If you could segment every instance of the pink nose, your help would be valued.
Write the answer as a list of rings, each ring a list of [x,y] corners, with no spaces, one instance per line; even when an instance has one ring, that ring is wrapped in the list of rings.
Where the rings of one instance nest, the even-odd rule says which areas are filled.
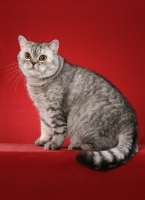
[[[37,63],[36,62],[32,62],[31,60],[31,62],[33,66]]]

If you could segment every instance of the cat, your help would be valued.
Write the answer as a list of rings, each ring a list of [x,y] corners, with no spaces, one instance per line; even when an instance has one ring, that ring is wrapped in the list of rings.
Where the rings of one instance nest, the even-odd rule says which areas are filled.
[[[39,112],[41,128],[41,135],[35,142],[36,145],[44,145],[44,149],[49,150],[53,150],[60,149],[67,135],[70,139],[70,144],[68,147],[69,150],[77,150],[79,149],[87,151],[81,151],[76,157],[78,162],[92,169],[105,171],[125,163],[131,159],[134,154],[138,152],[138,148],[137,144],[138,138],[138,130],[136,116],[134,109],[131,106],[128,101],[116,87],[102,76],[92,71],[66,62],[64,58],[58,54],[59,44],[59,40],[54,40],[49,43],[36,43],[29,41],[24,37],[20,35],[18,39],[20,46],[20,51],[18,55],[18,62],[20,70],[22,71],[26,78],[26,83],[29,94]]]

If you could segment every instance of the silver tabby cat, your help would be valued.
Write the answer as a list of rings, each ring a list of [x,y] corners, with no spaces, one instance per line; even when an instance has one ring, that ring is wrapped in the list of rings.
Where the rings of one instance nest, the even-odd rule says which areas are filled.
[[[50,43],[44,43],[40,44],[28,41],[22,36],[18,37],[21,50],[18,55],[18,60],[19,66],[26,78],[28,92],[39,112],[41,124],[41,134],[40,138],[36,140],[35,145],[44,145],[44,149],[51,150],[60,149],[67,135],[69,137],[71,142],[68,149],[73,150],[77,149],[86,150],[94,150],[92,151],[83,151],[78,154],[76,158],[78,162],[93,169],[105,171],[113,167],[116,167],[130,160],[134,154],[138,151],[137,142],[138,135],[137,124],[135,113],[125,97],[108,81],[101,76],[89,70],[67,63],[58,53],[59,44],[58,40],[54,40]]]

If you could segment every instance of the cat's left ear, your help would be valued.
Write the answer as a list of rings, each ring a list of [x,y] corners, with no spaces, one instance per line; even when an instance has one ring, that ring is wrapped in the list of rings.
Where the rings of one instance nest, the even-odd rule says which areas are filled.
[[[52,51],[53,50],[54,53],[57,53],[59,48],[59,41],[55,39],[56,40],[53,40],[50,44],[49,42],[49,47]]]
[[[20,35],[19,37],[18,35],[18,39],[21,49],[27,45],[29,43],[26,39],[26,38]]]

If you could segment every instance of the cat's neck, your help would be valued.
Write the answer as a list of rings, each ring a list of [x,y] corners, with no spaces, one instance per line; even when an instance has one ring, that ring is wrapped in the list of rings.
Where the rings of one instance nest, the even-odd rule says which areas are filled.
[[[27,85],[29,86],[36,87],[40,87],[48,83],[49,83],[49,80],[51,83],[51,78],[50,77],[42,78],[38,78],[33,77],[29,78],[26,78]]]

